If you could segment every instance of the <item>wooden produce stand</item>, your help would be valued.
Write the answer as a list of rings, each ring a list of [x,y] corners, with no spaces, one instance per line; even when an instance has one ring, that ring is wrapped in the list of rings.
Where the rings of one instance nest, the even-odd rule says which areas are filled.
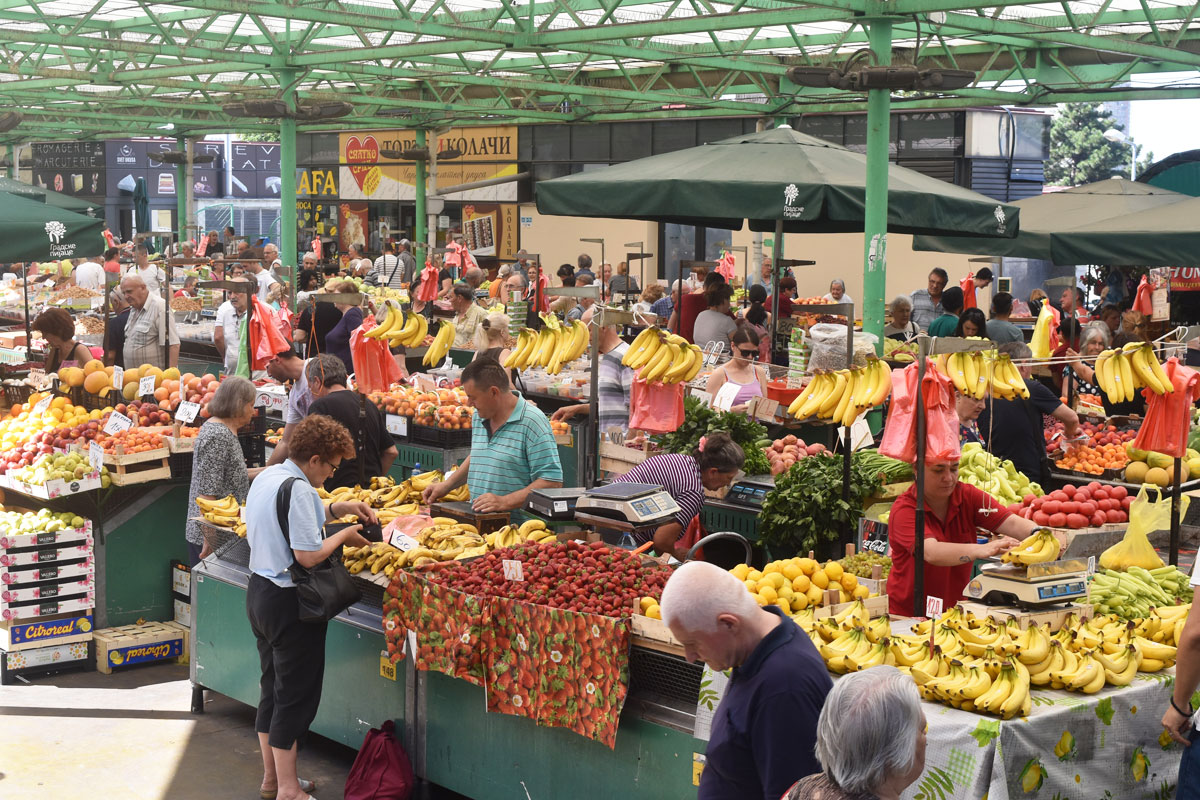
[[[168,460],[171,452],[168,446],[131,454],[125,454],[123,445],[118,444],[114,454],[104,454],[103,463],[109,467],[110,477],[114,485],[126,486],[171,478],[171,472]]]

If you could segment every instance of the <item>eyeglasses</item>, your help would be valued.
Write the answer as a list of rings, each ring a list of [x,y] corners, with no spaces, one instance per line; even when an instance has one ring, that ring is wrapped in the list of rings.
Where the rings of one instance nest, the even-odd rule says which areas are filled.
[[[757,356],[758,352],[757,350],[744,349],[740,349],[737,351],[740,356],[744,358],[751,359]]]

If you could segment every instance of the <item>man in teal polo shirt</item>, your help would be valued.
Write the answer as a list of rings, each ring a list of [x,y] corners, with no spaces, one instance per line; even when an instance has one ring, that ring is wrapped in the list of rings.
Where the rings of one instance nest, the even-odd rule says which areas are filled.
[[[475,409],[472,421],[471,455],[444,480],[426,488],[422,499],[427,505],[467,482],[474,509],[479,512],[517,511],[522,508],[530,491],[542,488],[556,488],[562,486],[562,469],[549,421],[539,409],[511,390],[507,373],[494,359],[482,358],[470,363],[462,372],[462,385],[469,402]]]

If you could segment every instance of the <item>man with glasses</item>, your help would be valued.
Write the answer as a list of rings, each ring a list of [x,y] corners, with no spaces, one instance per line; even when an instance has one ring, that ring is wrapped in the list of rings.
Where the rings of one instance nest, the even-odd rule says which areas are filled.
[[[933,268],[928,277],[928,288],[915,290],[911,295],[913,305],[911,318],[921,330],[925,331],[933,321],[945,313],[942,303],[942,293],[948,283],[948,274],[943,268]]]

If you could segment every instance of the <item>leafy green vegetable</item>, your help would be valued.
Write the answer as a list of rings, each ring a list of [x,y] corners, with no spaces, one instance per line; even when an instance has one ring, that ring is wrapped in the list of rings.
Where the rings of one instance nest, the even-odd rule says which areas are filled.
[[[751,475],[770,474],[770,465],[760,443],[767,435],[766,428],[744,414],[716,411],[697,398],[688,395],[685,399],[685,419],[675,432],[651,437],[653,441],[666,452],[690,454],[698,447],[700,438],[714,432],[723,431],[729,433],[732,439],[741,446],[745,454],[744,473]]]
[[[802,459],[775,478],[775,488],[766,496],[759,520],[760,539],[770,549],[772,558],[779,559],[815,550],[821,558],[831,557],[829,543],[837,540],[842,529],[848,525],[855,526],[863,513],[863,502],[882,487],[879,470],[857,458],[851,460],[849,500],[843,500],[843,456],[824,453]]]
[[[855,452],[852,458],[865,469],[873,469],[882,475],[885,483],[894,483],[913,479],[913,470],[910,464],[884,455],[875,450],[861,450]]]

